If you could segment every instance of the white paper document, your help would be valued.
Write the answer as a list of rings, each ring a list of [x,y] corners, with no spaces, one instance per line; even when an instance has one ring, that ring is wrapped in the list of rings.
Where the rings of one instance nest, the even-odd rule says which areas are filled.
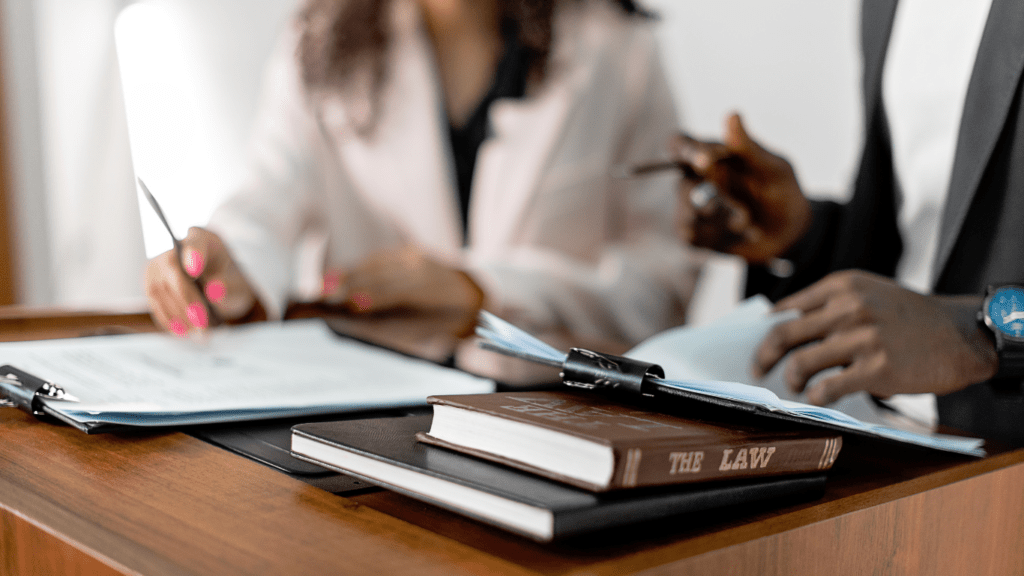
[[[780,399],[785,401],[804,402],[805,396],[790,391],[783,379],[785,359],[775,366],[771,372],[761,379],[754,378],[751,372],[754,356],[761,343],[775,325],[799,317],[796,311],[770,314],[771,304],[764,296],[755,296],[742,302],[727,315],[710,324],[695,327],[683,326],[668,330],[646,340],[628,352],[627,356],[661,365],[672,379],[705,380],[740,383],[765,388]],[[867,423],[890,424],[881,411],[864,391],[842,397],[829,407]]]
[[[801,397],[789,391],[782,378],[782,365],[777,366],[763,381],[755,381],[750,372],[754,355],[761,341],[776,324],[795,317],[796,313],[770,314],[771,304],[761,296],[743,302],[728,315],[711,324],[697,327],[681,326],[656,335],[630,350],[625,356],[660,365],[665,371],[666,379],[656,379],[657,383],[702,395],[740,402],[768,411],[900,441],[942,450],[980,456],[985,454],[982,440],[930,433],[920,426],[894,428],[895,420],[888,420],[865,393],[849,395],[826,409],[801,402]],[[486,314],[477,333],[496,349],[537,361],[551,364],[565,362],[566,355],[502,320]]]
[[[494,391],[494,382],[334,335],[320,319],[279,323],[267,322],[214,331],[205,342],[195,342],[162,334],[144,334],[0,344],[0,365],[9,365],[59,385],[79,402],[47,401],[48,406],[79,422],[161,426],[244,420],[369,409],[425,405],[428,395],[484,393]]]

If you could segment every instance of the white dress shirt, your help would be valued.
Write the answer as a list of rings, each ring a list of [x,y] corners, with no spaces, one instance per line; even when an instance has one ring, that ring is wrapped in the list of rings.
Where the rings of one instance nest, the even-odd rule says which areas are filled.
[[[894,168],[900,193],[898,219],[904,250],[897,272],[897,279],[906,287],[925,294],[932,291],[931,282],[942,214],[947,196],[965,97],[992,0],[899,0],[883,73],[883,100],[890,131]],[[931,426],[938,422],[934,394],[894,396],[889,402],[906,415]]]

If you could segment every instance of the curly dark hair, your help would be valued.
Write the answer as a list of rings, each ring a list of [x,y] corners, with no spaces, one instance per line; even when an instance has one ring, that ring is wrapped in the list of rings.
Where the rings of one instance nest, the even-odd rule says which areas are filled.
[[[297,18],[301,33],[297,54],[304,81],[309,88],[330,88],[344,85],[357,69],[368,65],[375,92],[382,85],[386,70],[384,55],[389,42],[388,18],[392,0],[308,0]],[[519,44],[531,53],[531,77],[543,79],[552,40],[552,19],[556,4],[573,0],[498,0],[498,10],[502,18],[517,23]],[[652,16],[632,0],[608,0],[621,7],[625,13],[646,17]]]

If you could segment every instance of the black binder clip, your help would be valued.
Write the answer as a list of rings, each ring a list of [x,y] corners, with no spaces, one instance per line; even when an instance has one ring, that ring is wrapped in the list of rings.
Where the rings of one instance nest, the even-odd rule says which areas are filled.
[[[651,396],[650,378],[665,378],[664,370],[659,365],[622,357],[594,352],[589,350],[574,348],[570,351],[562,367],[561,377],[565,385],[587,389],[612,389],[634,394]]]
[[[17,407],[28,413],[38,417],[45,415],[44,400],[48,399],[72,401],[77,401],[77,399],[65,393],[61,387],[10,366],[0,366],[0,406]]]

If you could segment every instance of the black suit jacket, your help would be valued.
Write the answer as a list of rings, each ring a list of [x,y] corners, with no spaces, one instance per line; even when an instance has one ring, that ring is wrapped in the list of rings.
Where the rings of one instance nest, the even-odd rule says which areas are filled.
[[[1024,115],[1022,111],[1022,77],[1024,73],[1024,3],[1019,0],[993,0],[967,91],[946,206],[942,216],[933,287],[936,294],[982,294],[988,285],[1024,284]],[[856,268],[892,276],[902,251],[896,216],[896,187],[887,121],[882,103],[882,71],[896,7],[896,0],[863,0],[862,7],[863,94],[865,113],[865,142],[850,202],[844,205],[815,201],[813,228],[789,256],[796,262],[796,271],[790,278],[776,278],[760,267],[748,268],[747,294],[762,293],[776,299],[807,286],[830,272]],[[939,422],[989,438],[1024,446],[1024,399],[1018,381],[1011,385],[982,383],[939,399]]]

